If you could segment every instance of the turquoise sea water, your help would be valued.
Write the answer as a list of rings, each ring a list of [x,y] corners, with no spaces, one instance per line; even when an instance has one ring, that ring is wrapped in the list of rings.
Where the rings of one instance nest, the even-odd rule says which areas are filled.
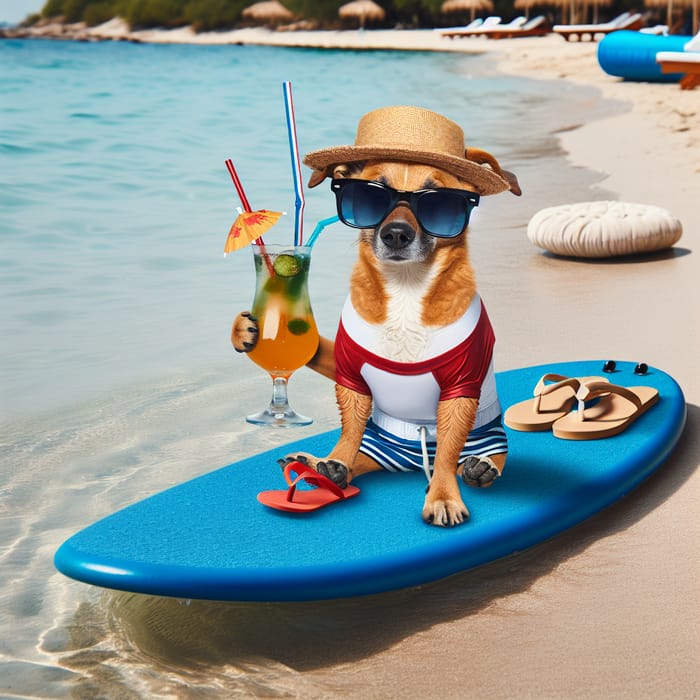
[[[191,697],[218,697],[283,695],[330,698],[329,686],[294,669],[279,639],[315,652],[304,625],[323,637],[324,621],[303,619],[294,607],[218,606],[106,594],[60,576],[52,567],[53,551],[75,530],[127,503],[251,453],[337,424],[331,385],[304,369],[291,379],[291,404],[317,421],[294,435],[247,426],[242,417],[269,401],[269,378],[246,358],[232,352],[228,338],[231,318],[253,300],[253,266],[249,250],[223,258],[223,244],[239,203],[223,161],[232,157],[253,207],[290,212],[266,237],[267,242],[291,242],[294,199],[281,88],[283,80],[292,81],[301,151],[351,142],[360,115],[388,104],[415,104],[439,111],[462,125],[469,143],[489,150],[519,176],[525,196],[485,198],[472,224],[472,252],[483,284],[505,293],[488,307],[493,318],[517,279],[499,273],[499,259],[512,272],[515,258],[528,249],[521,239],[529,217],[541,207],[569,200],[594,184],[594,175],[568,166],[555,132],[577,125],[602,108],[594,92],[557,83],[514,78],[497,72],[489,56],[396,52],[350,52],[233,46],[221,47],[4,41],[0,43],[0,500],[0,697]],[[311,274],[311,299],[322,334],[333,335],[355,252],[355,233],[338,225],[325,230],[315,248]],[[330,192],[325,185],[306,191],[306,231],[334,212]],[[371,618],[373,602],[323,609],[341,620]],[[383,597],[381,606],[400,605],[402,598]]]

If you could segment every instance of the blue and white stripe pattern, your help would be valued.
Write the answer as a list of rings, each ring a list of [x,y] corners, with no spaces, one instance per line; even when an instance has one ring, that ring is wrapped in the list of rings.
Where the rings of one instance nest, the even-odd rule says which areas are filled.
[[[399,437],[378,426],[371,418],[367,424],[359,451],[374,459],[384,469],[392,472],[421,471],[423,467],[423,453],[420,437],[418,433],[415,440]],[[487,423],[475,429],[469,434],[467,441],[460,454],[460,462],[470,455],[487,456],[507,452],[507,439],[500,415]],[[426,441],[427,452],[431,465],[435,457],[437,441]]]

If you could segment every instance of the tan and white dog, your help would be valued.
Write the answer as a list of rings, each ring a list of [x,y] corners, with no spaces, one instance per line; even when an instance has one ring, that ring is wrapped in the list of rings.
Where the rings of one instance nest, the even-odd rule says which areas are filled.
[[[307,155],[304,162],[315,170],[308,185],[314,186],[331,176],[341,221],[360,229],[359,253],[335,342],[322,337],[317,353],[307,366],[335,380],[342,430],[338,443],[328,456],[290,455],[286,461],[301,460],[343,487],[355,477],[374,470],[404,471],[423,468],[432,460],[432,473],[422,512],[424,521],[440,526],[455,526],[470,516],[459,491],[458,476],[470,486],[487,487],[503,472],[507,450],[492,363],[494,335],[484,306],[478,294],[467,248],[467,217],[481,196],[509,190],[521,194],[515,175],[502,170],[494,157],[480,149],[465,148],[463,131],[457,124],[433,112],[415,107],[388,107],[366,114],[359,123],[355,144],[320,150]],[[257,339],[256,323],[246,311],[233,321],[232,342],[237,351],[250,351]]]

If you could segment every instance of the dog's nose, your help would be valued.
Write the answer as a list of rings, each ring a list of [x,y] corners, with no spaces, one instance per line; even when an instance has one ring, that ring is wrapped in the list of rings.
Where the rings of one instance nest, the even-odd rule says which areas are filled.
[[[397,250],[404,248],[411,244],[415,238],[415,231],[409,224],[402,222],[390,222],[380,230],[380,237],[383,243],[389,248]]]

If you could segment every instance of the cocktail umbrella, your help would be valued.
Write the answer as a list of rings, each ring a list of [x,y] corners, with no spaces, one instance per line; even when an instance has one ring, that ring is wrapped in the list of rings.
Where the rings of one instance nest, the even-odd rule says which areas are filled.
[[[273,24],[280,22],[289,21],[293,19],[293,15],[282,3],[277,0],[264,0],[266,1],[257,2],[243,9],[242,13],[242,17],[260,22]]]
[[[341,19],[358,19],[360,23],[360,27],[363,28],[367,20],[371,20],[375,21],[382,20],[385,16],[385,10],[372,0],[354,0],[339,7],[338,13]]]
[[[476,11],[492,12],[494,7],[492,0],[446,0],[441,7],[441,12],[445,14],[470,11],[470,21],[474,20]]]
[[[262,209],[249,212],[243,211],[236,219],[231,227],[227,237],[224,249],[225,254],[238,250],[246,246],[262,236],[265,232],[275,224],[282,215],[282,213]]]

